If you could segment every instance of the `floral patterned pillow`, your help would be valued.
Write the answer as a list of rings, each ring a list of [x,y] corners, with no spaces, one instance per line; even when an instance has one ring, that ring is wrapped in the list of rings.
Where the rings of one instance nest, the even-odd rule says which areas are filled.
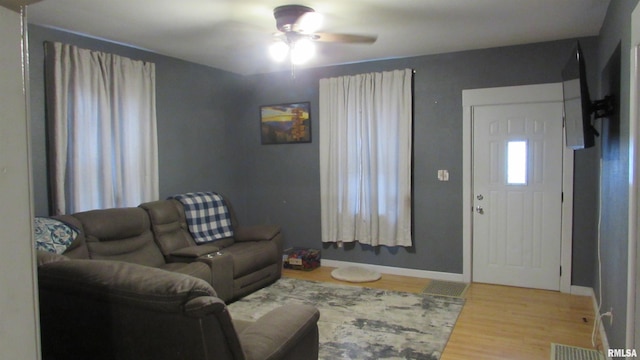
[[[44,217],[36,217],[34,220],[34,226],[36,249],[58,254],[62,254],[70,245],[75,239],[79,232],[74,228],[65,223],[55,219]]]

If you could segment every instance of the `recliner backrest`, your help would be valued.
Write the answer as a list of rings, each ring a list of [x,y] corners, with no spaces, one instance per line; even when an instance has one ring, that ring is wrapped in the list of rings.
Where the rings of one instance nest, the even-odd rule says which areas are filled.
[[[147,211],[151,223],[151,227],[158,246],[165,257],[169,257],[174,251],[193,246],[197,246],[189,230],[183,205],[178,201],[174,199],[168,199],[144,203],[138,206]],[[235,242],[233,238],[224,238],[210,243],[221,249],[231,245]],[[237,221],[233,209],[225,198],[225,202],[230,213],[233,228],[237,228]]]
[[[165,264],[165,260],[154,240],[148,215],[143,209],[136,207],[120,208],[94,210],[72,214],[82,224],[90,259],[117,260],[154,267],[158,267]]]
[[[172,199],[167,200],[160,200],[141,204],[139,207],[145,209],[150,219],[152,230],[155,236],[155,239],[162,253],[167,256],[178,249],[196,245],[188,229],[183,207],[180,202]]]

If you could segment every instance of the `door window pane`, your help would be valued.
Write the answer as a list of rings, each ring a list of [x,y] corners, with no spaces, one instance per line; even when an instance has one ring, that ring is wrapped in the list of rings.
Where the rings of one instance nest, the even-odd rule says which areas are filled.
[[[526,184],[527,174],[527,141],[509,141],[507,148],[507,184],[519,185]]]

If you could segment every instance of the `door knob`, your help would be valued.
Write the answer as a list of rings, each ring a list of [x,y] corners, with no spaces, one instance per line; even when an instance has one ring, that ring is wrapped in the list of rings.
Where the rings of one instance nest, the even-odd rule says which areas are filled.
[[[482,207],[480,206],[476,206],[476,212],[480,214],[484,214],[484,211]]]

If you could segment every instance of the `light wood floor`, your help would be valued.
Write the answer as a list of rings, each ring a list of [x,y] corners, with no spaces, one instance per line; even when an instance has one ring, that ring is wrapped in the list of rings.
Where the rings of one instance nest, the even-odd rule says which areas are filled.
[[[552,343],[591,348],[591,333],[594,319],[592,300],[588,297],[563,294],[558,292],[473,283],[465,294],[466,302],[441,358],[443,360],[494,359],[545,360],[550,358],[550,347]],[[361,283],[361,286],[408,292],[420,293],[430,280],[426,279],[384,274],[377,282]],[[356,285],[333,279],[330,274],[333,268],[322,267],[309,272],[284,269],[283,276],[307,280]]]

